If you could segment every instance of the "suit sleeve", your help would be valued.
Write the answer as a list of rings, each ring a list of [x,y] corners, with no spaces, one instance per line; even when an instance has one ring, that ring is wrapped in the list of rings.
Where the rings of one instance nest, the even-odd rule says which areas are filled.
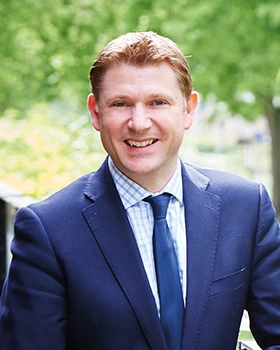
[[[250,318],[251,329],[254,336],[259,345],[262,349],[273,350],[280,350],[280,229],[278,221],[275,218],[275,212],[270,199],[264,187],[261,185],[258,224],[253,265],[250,284],[250,288],[247,306]]]
[[[15,236],[11,245],[11,249],[13,256],[9,272],[3,287],[0,306],[0,346],[1,350],[14,350],[18,349],[23,350],[62,350],[66,348],[67,308],[63,274],[62,269],[42,224],[40,220],[32,210],[28,208],[22,208],[17,213],[15,223]]]

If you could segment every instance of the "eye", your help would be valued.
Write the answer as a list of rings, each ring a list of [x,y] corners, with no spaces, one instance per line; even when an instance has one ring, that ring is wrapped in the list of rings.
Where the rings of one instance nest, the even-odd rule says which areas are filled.
[[[116,102],[111,105],[114,107],[124,107],[128,105],[124,102]]]
[[[152,102],[152,105],[159,106],[166,105],[166,102],[162,100],[156,100]]]

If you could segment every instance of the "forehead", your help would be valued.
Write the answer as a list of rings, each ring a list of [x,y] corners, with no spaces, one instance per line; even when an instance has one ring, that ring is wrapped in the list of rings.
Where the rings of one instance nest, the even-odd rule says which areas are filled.
[[[140,93],[144,92],[153,94],[161,92],[177,94],[181,92],[176,72],[173,69],[168,63],[161,63],[156,65],[146,65],[141,67],[128,64],[121,64],[108,69],[104,75],[100,92],[100,97],[113,93]]]

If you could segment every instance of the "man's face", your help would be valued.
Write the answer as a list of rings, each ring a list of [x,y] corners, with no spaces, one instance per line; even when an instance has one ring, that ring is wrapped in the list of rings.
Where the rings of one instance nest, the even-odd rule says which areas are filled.
[[[182,142],[184,133],[191,125],[193,112],[197,104],[197,94],[193,93],[190,100],[186,102],[177,82],[176,74],[168,63],[163,63],[159,65],[149,65],[140,67],[124,64],[109,69],[105,74],[97,107],[93,94],[89,95],[88,104],[94,128],[100,132],[103,146],[112,159],[115,165],[123,174],[152,192],[160,191],[172,176],[176,168],[179,148]]]

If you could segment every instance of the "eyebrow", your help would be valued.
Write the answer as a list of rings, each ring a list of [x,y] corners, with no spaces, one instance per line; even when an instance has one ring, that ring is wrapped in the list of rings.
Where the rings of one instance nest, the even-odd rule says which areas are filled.
[[[162,93],[163,94],[153,94],[149,95],[150,98],[155,99],[165,99],[169,100],[172,99],[173,101],[173,97],[170,96],[166,94]]]
[[[111,95],[113,96],[109,96],[105,101],[106,103],[110,102],[109,103],[115,100],[124,100],[129,99],[129,96],[127,95]]]

